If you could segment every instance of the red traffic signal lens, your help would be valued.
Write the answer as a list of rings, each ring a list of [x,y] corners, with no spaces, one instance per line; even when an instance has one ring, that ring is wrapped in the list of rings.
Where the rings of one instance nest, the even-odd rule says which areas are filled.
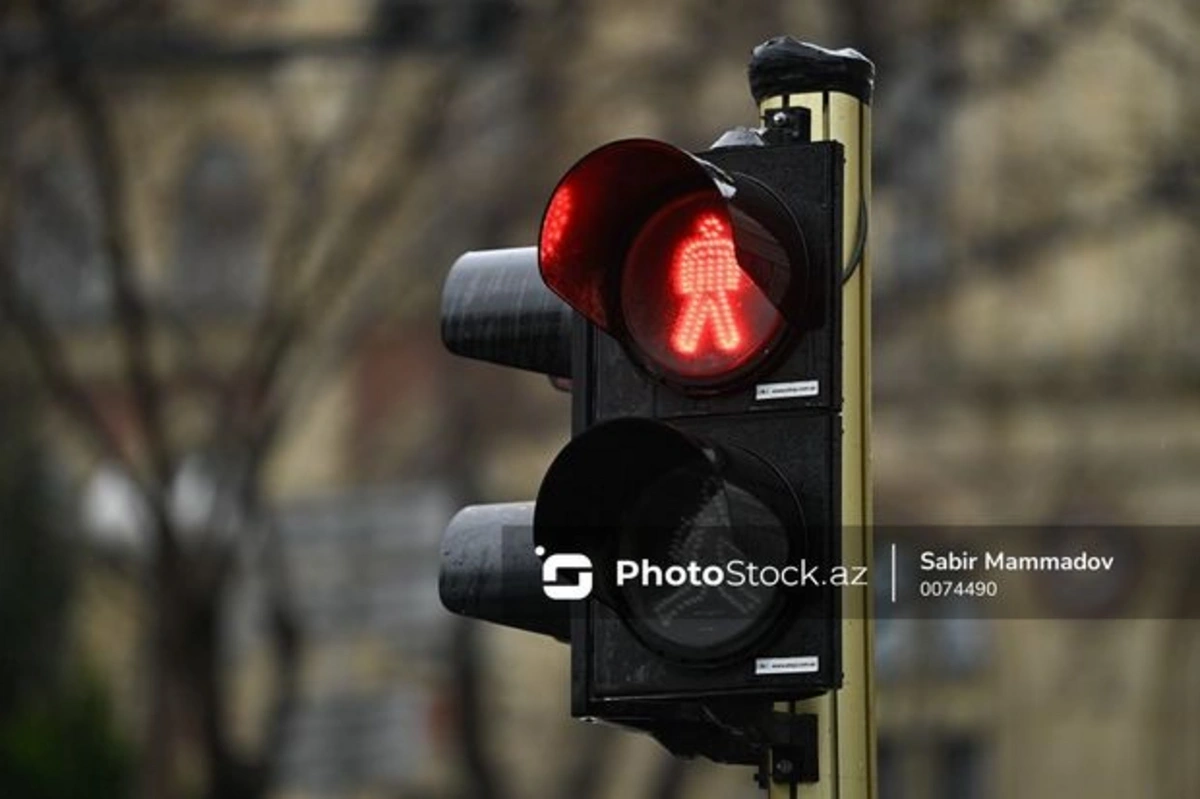
[[[658,372],[691,383],[722,383],[745,373],[765,357],[780,334],[784,318],[739,264],[727,204],[710,192],[695,192],[679,198],[652,215],[633,241],[624,265],[620,289],[621,311],[631,342]]]
[[[730,387],[764,363],[790,331],[809,327],[809,267],[803,234],[789,207],[772,188],[745,174],[724,171],[671,145],[651,140],[635,139],[610,143],[583,157],[560,180],[543,216],[538,249],[539,268],[545,284],[587,320],[620,341],[648,373],[685,389],[701,391]]]
[[[539,242],[539,256],[551,263],[557,263],[561,256],[561,249],[575,204],[575,192],[571,184],[563,184],[556,190],[545,212]]]

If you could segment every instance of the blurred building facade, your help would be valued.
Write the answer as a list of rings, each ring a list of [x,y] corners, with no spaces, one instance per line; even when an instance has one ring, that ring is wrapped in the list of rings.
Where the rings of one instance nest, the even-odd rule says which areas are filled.
[[[878,524],[1193,524],[1200,516],[1200,342],[1193,311],[1200,284],[1194,264],[1200,69],[1188,46],[1200,27],[1190,3],[914,3],[910,5],[662,2],[504,3],[293,2],[146,4],[148,18],[96,34],[127,49],[108,74],[130,177],[130,224],[139,253],[139,283],[166,320],[178,314],[196,338],[156,340],[158,367],[171,388],[168,429],[182,447],[212,411],[203,372],[233,369],[257,318],[307,263],[276,258],[287,247],[275,208],[316,200],[297,192],[288,143],[332,139],[372,80],[385,118],[347,154],[324,208],[355,195],[396,136],[434,113],[448,120],[418,162],[404,163],[404,212],[382,220],[371,286],[354,301],[352,330],[304,356],[318,362],[264,475],[306,639],[302,704],[293,717],[279,779],[280,797],[439,796],[472,790],[456,741],[450,621],[435,605],[437,535],[458,502],[527,498],[567,431],[567,399],[540,379],[449,359],[436,339],[437,290],[459,251],[527,242],[552,181],[578,155],[609,138],[647,134],[701,150],[725,128],[754,122],[743,69],[751,45],[778,32],[861,47],[880,62],[875,124],[875,470]],[[1200,643],[1188,620],[1060,621],[1017,621],[887,619],[878,626],[881,797],[1191,796],[1200,793],[1200,770],[1177,753],[1200,742]],[[699,764],[679,772],[647,741],[584,728],[566,720],[567,659],[559,647],[516,633],[483,632],[485,752],[513,796],[614,796],[753,796],[748,774]],[[97,196],[86,162],[59,115],[47,113],[22,130],[18,174],[27,185],[11,244],[21,283],[69,338],[71,363],[118,432],[129,414],[103,261]],[[91,455],[50,416],[46,426],[96,545],[136,561],[143,511],[118,470]],[[130,621],[131,591],[104,575],[89,576],[80,634],[111,673],[129,721],[137,710],[137,624]],[[249,576],[230,597],[230,656],[236,663],[234,729],[250,741],[263,708],[262,586]],[[174,514],[207,514],[213,466],[199,450],[171,488]],[[200,34],[174,53],[154,45],[157,26]],[[425,109],[426,86],[443,81],[446,96]]]

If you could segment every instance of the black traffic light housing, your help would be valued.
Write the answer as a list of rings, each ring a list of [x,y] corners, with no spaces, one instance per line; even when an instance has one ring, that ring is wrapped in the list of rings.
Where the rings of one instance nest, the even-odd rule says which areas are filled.
[[[758,757],[754,742],[770,738],[770,702],[814,696],[841,685],[839,589],[827,580],[839,560],[841,224],[842,151],[837,143],[760,144],[711,150],[693,157],[662,143],[639,140],[609,146],[599,156],[608,160],[622,146],[635,148],[641,174],[653,171],[656,157],[691,174],[653,187],[651,201],[622,193],[644,190],[648,181],[599,181],[587,237],[603,244],[585,277],[576,314],[538,279],[538,252],[530,248],[467,254],[452,269],[444,297],[443,334],[452,352],[572,378],[574,438],[550,467],[535,503],[467,508],[452,522],[445,541],[442,598],[456,612],[562,638],[567,627],[572,648],[572,709],[575,716],[605,719],[648,730],[675,752],[749,763]],[[728,382],[689,384],[663,375],[632,343],[620,313],[620,268],[640,226],[676,194],[693,194],[701,184],[752,187],[754,210],[769,217],[769,237],[787,243],[761,259],[770,300],[785,321],[770,353]],[[705,487],[718,480],[725,495],[757,499],[698,535],[714,542],[703,555],[720,556],[723,536],[742,536],[731,551],[773,563],[815,566],[821,585],[760,591],[753,613],[727,606],[707,591],[708,615],[668,628],[653,610],[670,592],[620,589],[614,572],[619,558],[670,559],[671,523],[705,501]],[[595,567],[595,589],[588,599],[563,604],[539,594],[534,545],[546,553],[583,553]],[[603,220],[603,203],[616,207],[615,218]],[[558,212],[551,201],[547,225]],[[541,273],[546,269],[544,232]]]
[[[729,145],[692,155],[661,142],[635,138],[606,145],[581,159],[558,184],[543,215],[538,247],[467,253],[452,268],[443,297],[443,338],[457,354],[571,379],[573,438],[549,467],[535,502],[470,507],[454,518],[445,537],[440,587],[444,604],[457,613],[569,640],[572,651],[572,714],[646,730],[678,756],[702,755],[723,762],[758,763],[767,747],[809,738],[803,717],[781,718],[772,704],[817,696],[841,686],[841,494],[843,150],[838,142],[810,142],[805,125],[742,133]],[[734,561],[792,569],[801,586],[733,586],[729,583],[625,584],[632,566],[724,565]],[[589,595],[567,601],[549,598],[563,557],[587,573]]]
[[[698,156],[728,173],[753,178],[777,193],[803,233],[807,254],[807,282],[804,307],[790,309],[801,322],[772,359],[746,380],[717,393],[697,393],[666,383],[642,366],[620,340],[581,320],[576,329],[573,422],[576,437],[550,468],[538,498],[538,511],[565,517],[568,503],[582,517],[572,540],[555,526],[559,519],[535,525],[535,537],[551,551],[584,551],[597,562],[599,597],[589,600],[573,622],[573,714],[610,719],[632,701],[644,715],[647,701],[735,697],[784,699],[815,695],[840,686],[840,617],[837,587],[828,585],[799,589],[769,611],[773,615],[738,657],[719,647],[708,664],[657,648],[637,631],[646,624],[631,608],[608,597],[611,564],[621,547],[611,542],[597,542],[593,525],[612,531],[620,527],[617,518],[594,519],[593,510],[638,504],[637,488],[654,484],[654,453],[666,450],[673,433],[697,451],[720,451],[722,459],[762,464],[794,493],[791,557],[799,556],[825,580],[840,557],[839,490],[840,465],[841,147],[833,142],[717,149]],[[600,486],[607,475],[608,489],[586,491],[571,478]],[[761,673],[790,660],[795,669]],[[621,429],[633,419],[643,420],[640,430]]]

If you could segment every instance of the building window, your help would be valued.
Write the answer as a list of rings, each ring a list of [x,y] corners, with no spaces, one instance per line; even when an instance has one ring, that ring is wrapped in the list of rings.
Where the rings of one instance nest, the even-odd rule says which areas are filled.
[[[950,598],[943,600],[935,613],[923,612],[915,597],[917,584],[922,578],[916,567],[920,548],[907,541],[896,540],[897,603],[891,601],[890,577],[875,580],[875,660],[879,679],[884,683],[906,679],[937,680],[947,678],[970,678],[985,671],[990,661],[992,628],[990,620],[979,617],[970,604]],[[890,541],[877,542],[877,552],[889,554],[879,556],[882,569],[887,565],[884,559],[890,556]]]
[[[908,794],[905,790],[902,754],[899,743],[888,736],[880,736],[877,747],[877,768],[878,790],[879,799],[903,799]]]
[[[260,297],[265,268],[264,204],[259,184],[254,177],[251,160],[242,148],[231,142],[216,139],[203,145],[185,170],[177,227],[176,253],[172,287],[175,298],[184,307],[223,311],[252,307]]]
[[[937,757],[938,761],[937,768],[940,785],[936,794],[944,799],[982,799],[986,796],[985,751],[981,741],[973,737],[961,736],[943,740],[940,745]]]
[[[930,654],[933,659],[932,667],[947,677],[961,676],[965,677],[981,672],[987,665],[990,658],[990,644],[991,620],[969,616],[971,611],[967,607],[949,611],[950,615],[930,621],[931,629]]]
[[[988,770],[988,750],[985,738],[977,731],[968,730],[952,733],[936,734],[927,729],[906,730],[903,734],[884,732],[879,737],[877,747],[877,770],[878,792],[880,799],[903,799],[911,796],[947,799],[984,799],[991,795]]]
[[[91,175],[78,158],[60,157],[36,162],[23,169],[18,178],[20,189],[13,246],[18,286],[45,315],[61,320],[103,316],[110,297],[108,271],[100,244],[102,222],[99,203]]]

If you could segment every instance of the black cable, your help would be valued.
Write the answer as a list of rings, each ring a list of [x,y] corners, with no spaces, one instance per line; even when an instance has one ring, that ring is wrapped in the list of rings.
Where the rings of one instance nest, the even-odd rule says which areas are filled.
[[[865,197],[860,194],[860,204],[855,248],[843,275],[842,282],[843,286],[852,278],[863,258],[868,236],[868,211]]]

